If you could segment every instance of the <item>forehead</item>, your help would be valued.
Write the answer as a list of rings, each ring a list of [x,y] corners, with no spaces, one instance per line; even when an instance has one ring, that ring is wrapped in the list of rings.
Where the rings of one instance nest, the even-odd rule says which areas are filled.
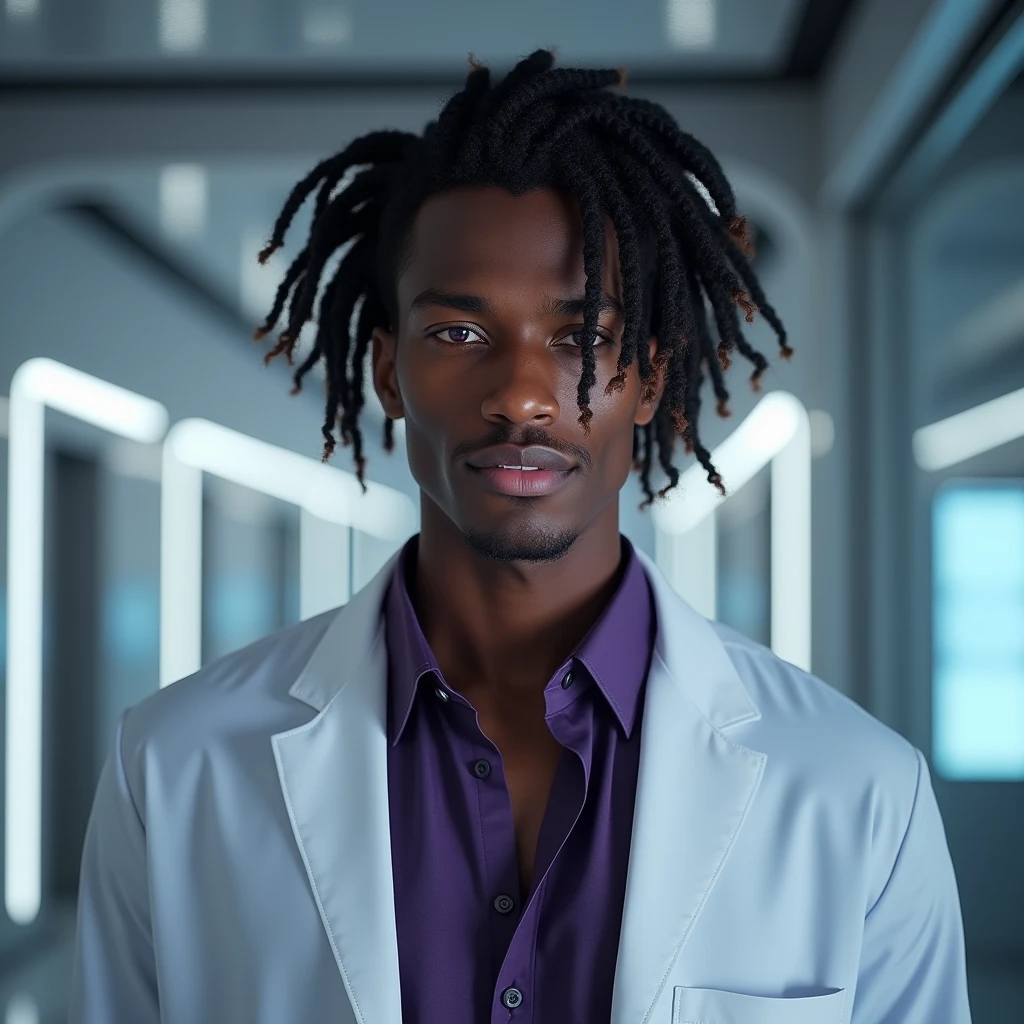
[[[477,291],[563,296],[582,295],[585,279],[583,264],[583,228],[578,204],[572,196],[548,187],[516,196],[498,187],[452,189],[429,198],[419,210],[411,228],[410,257],[398,283],[399,302],[404,308],[421,288],[473,283]],[[604,285],[607,292],[619,297],[618,255],[614,228],[604,214]]]

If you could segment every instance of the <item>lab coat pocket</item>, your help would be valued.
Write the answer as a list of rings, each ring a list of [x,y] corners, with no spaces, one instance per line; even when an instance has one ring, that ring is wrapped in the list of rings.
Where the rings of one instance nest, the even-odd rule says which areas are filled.
[[[817,994],[790,998],[754,996],[723,990],[674,986],[672,1024],[841,1024],[845,1000],[845,989],[829,989]]]

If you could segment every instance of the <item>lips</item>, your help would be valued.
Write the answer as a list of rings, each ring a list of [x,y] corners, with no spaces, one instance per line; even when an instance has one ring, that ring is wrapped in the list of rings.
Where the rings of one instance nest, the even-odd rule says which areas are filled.
[[[521,497],[538,497],[552,494],[564,487],[573,476],[573,471],[554,471],[539,469],[488,467],[476,468],[470,467],[472,478],[479,481],[488,489],[499,494]]]
[[[572,470],[575,466],[569,459],[553,449],[541,446],[527,446],[503,445],[489,448],[482,451],[467,461],[470,466],[477,469],[486,469],[498,467],[520,470],[546,471],[562,473]]]

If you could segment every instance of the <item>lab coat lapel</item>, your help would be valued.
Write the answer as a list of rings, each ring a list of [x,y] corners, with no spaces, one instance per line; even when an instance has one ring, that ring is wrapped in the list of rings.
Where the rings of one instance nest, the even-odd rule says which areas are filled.
[[[398,952],[394,902],[387,777],[386,699],[387,663],[381,606],[396,556],[335,617],[304,670],[288,692],[321,710],[309,723],[271,737],[280,781],[293,831],[324,926],[355,1015],[360,1024],[401,1024]]]
[[[638,551],[654,590],[659,632],[647,685],[641,735],[641,750],[631,847],[613,997],[612,1024],[639,1024],[648,1019],[668,976],[691,933],[754,801],[767,759],[766,754],[741,746],[723,735],[728,728],[760,717],[712,626],[672,589],[652,562]]]

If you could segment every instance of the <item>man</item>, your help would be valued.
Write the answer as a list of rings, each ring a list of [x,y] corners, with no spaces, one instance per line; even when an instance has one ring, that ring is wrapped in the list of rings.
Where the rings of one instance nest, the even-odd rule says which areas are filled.
[[[742,338],[737,310],[761,312],[791,349],[750,268],[744,224],[716,159],[656,105],[622,95],[620,73],[554,68],[550,52],[534,52],[495,86],[479,64],[424,135],[374,132],[318,166],[290,195],[263,258],[277,248],[303,199],[318,190],[310,239],[287,273],[262,336],[289,307],[286,330],[267,358],[292,351],[301,326],[319,310],[315,347],[295,373],[296,386],[319,358],[326,366],[325,459],[332,453],[336,423],[362,477],[363,364],[372,341],[372,382],[386,414],[385,447],[403,418],[410,466],[421,493],[421,531],[348,605],[279,632],[164,689],[121,715],[85,840],[72,1021],[420,1024],[445,1022],[795,1024],[960,1024],[969,1021],[959,897],[925,760],[915,748],[834,690],[732,630],[701,618],[618,531],[617,494],[634,466],[650,503],[653,448],[671,489],[676,436],[724,489],[697,431],[701,382],[709,374],[723,416],[728,413],[722,375],[735,348],[754,363],[754,384],[767,364]],[[326,263],[344,247],[335,276],[320,288]]]

